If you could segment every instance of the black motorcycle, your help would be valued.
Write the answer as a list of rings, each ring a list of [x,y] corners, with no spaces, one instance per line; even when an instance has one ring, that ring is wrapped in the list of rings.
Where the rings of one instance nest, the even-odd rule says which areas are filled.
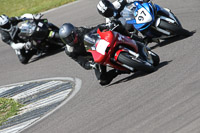
[[[60,49],[64,47],[64,45],[61,40],[58,33],[59,29],[58,27],[51,23],[49,23],[47,19],[42,19],[42,16],[44,15],[35,15],[29,14],[25,16],[23,16],[24,21],[22,21],[19,25],[19,31],[18,36],[24,41],[26,45],[21,49],[20,50],[16,50],[16,54],[17,54],[19,59],[22,64],[27,64],[30,58],[34,55],[42,55],[40,54],[51,52],[49,51]]]

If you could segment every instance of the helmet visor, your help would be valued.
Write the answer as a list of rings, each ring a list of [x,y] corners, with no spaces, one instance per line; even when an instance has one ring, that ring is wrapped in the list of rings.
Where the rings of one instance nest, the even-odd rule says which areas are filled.
[[[73,45],[75,43],[76,35],[73,31],[68,37],[62,38],[61,38],[64,43],[69,45]]]
[[[11,27],[11,26],[10,22],[7,22],[7,23],[1,26],[1,28],[9,30]]]

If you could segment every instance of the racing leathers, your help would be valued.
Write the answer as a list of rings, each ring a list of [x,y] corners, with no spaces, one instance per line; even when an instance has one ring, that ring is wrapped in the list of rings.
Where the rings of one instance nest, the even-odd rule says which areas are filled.
[[[9,19],[10,27],[8,29],[2,28],[0,26],[0,30],[1,36],[2,41],[11,46],[14,50],[18,50],[25,46],[26,45],[28,45],[28,43],[25,43],[23,39],[22,39],[18,36],[19,30],[17,26],[18,23],[24,20],[20,19],[20,17],[12,17],[10,18]]]
[[[18,35],[20,31],[19,30],[17,26],[18,23],[22,21],[24,21],[19,17],[12,17],[10,18],[9,19],[9,27],[5,28],[0,27],[1,38],[3,42],[11,46],[15,51],[18,56],[18,57],[20,61],[20,62],[24,63],[24,64],[28,62],[28,61],[33,55],[33,51],[26,52],[24,48],[29,48],[31,44],[30,42],[23,42],[25,41],[18,36]]]
[[[116,20],[120,22],[122,26],[123,25],[126,29],[126,30],[130,32],[130,35],[129,36],[133,39],[137,41],[139,41],[143,43],[146,43],[145,40],[137,35],[137,31],[134,29],[133,25],[127,24],[125,18],[124,19],[122,15],[121,17],[122,14],[121,13],[124,9],[126,5],[131,3],[135,1],[137,1],[135,0],[116,0],[112,3],[113,5],[116,10],[115,9],[116,13],[110,18],[106,18],[106,23],[109,27],[113,22],[113,21],[117,21]],[[149,2],[149,0],[137,0],[142,2]]]
[[[9,17],[10,27],[8,29],[2,28],[0,27],[1,38],[3,42],[4,42],[12,47],[12,45],[23,42],[23,40],[19,38],[18,34],[19,32],[17,26],[18,23],[22,21],[19,17],[11,17],[10,19]]]
[[[149,0],[115,0],[113,3],[114,6],[118,13],[118,16],[122,10],[123,10],[126,5],[135,1],[149,2]]]

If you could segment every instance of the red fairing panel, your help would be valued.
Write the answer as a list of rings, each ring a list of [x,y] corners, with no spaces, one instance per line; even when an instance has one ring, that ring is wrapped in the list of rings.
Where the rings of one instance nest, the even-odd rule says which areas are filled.
[[[106,49],[112,45],[113,42],[114,44],[114,41],[116,38],[113,33],[114,32],[110,31],[102,32],[98,29],[97,33],[101,36],[101,40],[97,42],[95,46],[96,48],[95,52],[94,50],[89,50],[89,52],[91,52],[93,56],[94,61],[97,63],[103,64],[107,57],[108,56],[106,52]]]
[[[91,52],[94,60],[94,62],[101,64],[101,63],[104,59],[104,55],[103,55],[98,52],[94,50],[89,50],[87,51]]]
[[[110,31],[102,32],[98,29],[97,33],[101,36],[101,39],[103,39],[111,44],[113,44],[116,38],[113,33],[114,32]]]

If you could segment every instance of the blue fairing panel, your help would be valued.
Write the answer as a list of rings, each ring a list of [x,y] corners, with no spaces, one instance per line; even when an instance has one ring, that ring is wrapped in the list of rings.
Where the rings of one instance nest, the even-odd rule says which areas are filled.
[[[167,17],[169,17],[169,13],[163,8],[160,6],[156,4],[154,4],[156,8],[157,13],[163,15]]]
[[[129,20],[125,23],[130,24],[132,24],[135,28],[136,29],[139,31],[142,31],[149,27],[154,21],[154,17],[155,19],[154,14],[154,9],[151,3],[143,3],[135,1],[134,3],[136,7],[135,12],[134,10],[134,14],[135,18],[138,14],[137,13],[139,9],[144,8],[149,12],[152,17],[152,21],[147,23],[139,23],[141,24],[136,23],[136,20],[135,19],[131,20]]]

